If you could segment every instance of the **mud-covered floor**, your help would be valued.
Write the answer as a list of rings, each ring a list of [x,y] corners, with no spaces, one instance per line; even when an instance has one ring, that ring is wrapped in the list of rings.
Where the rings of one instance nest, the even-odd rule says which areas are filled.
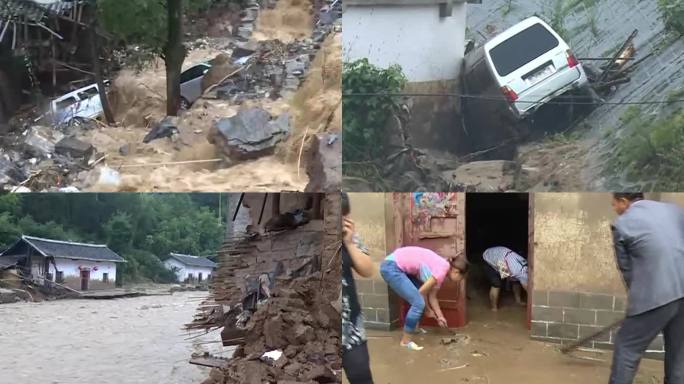
[[[426,348],[417,352],[398,347],[401,331],[384,332],[380,331],[369,331],[369,351],[374,382],[379,384],[400,383],[464,383],[487,384],[512,383],[543,384],[600,383],[608,381],[611,356],[609,352],[584,355],[605,360],[601,362],[582,360],[566,356],[560,353],[557,345],[530,340],[526,324],[525,307],[517,307],[508,299],[496,313],[490,311],[483,300],[474,299],[468,309],[469,324],[465,328],[452,330],[459,335],[466,335],[465,340],[445,346],[440,343],[441,338],[452,336],[449,331],[438,329],[427,329],[428,333],[416,337],[415,341]],[[663,379],[663,362],[643,359],[636,383],[641,384],[661,383]]]

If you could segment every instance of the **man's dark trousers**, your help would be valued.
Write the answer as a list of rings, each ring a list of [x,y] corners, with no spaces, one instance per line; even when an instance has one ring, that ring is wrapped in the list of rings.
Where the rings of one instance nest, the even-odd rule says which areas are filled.
[[[665,384],[684,384],[684,298],[641,314],[627,317],[617,334],[610,384],[631,384],[635,377],[642,355],[661,331],[664,335],[665,351]]]

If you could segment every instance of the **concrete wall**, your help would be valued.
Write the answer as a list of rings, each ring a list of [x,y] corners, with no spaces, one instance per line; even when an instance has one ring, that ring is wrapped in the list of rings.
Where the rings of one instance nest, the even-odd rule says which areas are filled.
[[[611,207],[611,193],[539,193],[534,195],[535,212],[534,217],[535,242],[532,298],[533,302],[531,336],[536,339],[561,343],[568,343],[590,334],[624,317],[626,294],[624,285],[615,260],[610,227],[611,222],[617,217]],[[612,348],[616,330],[588,344],[587,347],[602,348]],[[684,194],[647,194],[647,198],[684,204]],[[652,357],[661,357],[663,352],[663,341],[660,335],[647,350]]]
[[[373,329],[389,329],[394,323],[398,323],[398,311],[394,309],[387,285],[379,273],[379,265],[391,250],[387,245],[386,228],[392,228],[386,226],[386,218],[388,199],[389,195],[382,193],[350,193],[351,217],[355,223],[357,233],[369,249],[370,255],[376,266],[376,275],[368,279],[362,278],[357,276],[355,280],[358,295],[365,318],[366,327]]]
[[[57,269],[63,272],[64,280],[63,284],[73,289],[81,290],[81,279],[80,274],[81,268],[90,270],[89,290],[104,289],[111,289],[115,287],[116,277],[116,263],[112,262],[100,262],[81,260],[61,259],[56,257],[55,262]],[[56,271],[51,263],[49,272],[52,274],[52,281],[56,281]],[[104,283],[103,276],[106,272],[109,281]]]
[[[181,263],[177,259],[170,258],[164,261],[164,265],[169,269],[173,270],[175,267],[175,273],[179,282],[183,282],[190,277],[191,273],[195,282],[198,282],[199,273],[202,273],[202,279],[206,282],[208,278],[212,275],[214,269],[206,267],[197,267],[187,266]]]
[[[401,1],[369,1],[345,2],[345,10],[343,16],[343,53],[345,61],[352,61],[367,57],[371,63],[383,68],[396,64],[400,65],[410,82],[422,82],[454,79],[458,77],[462,59],[464,55],[464,47],[466,24],[466,3],[455,2],[450,16],[440,16],[441,1],[422,1],[423,5],[415,4],[421,2]]]

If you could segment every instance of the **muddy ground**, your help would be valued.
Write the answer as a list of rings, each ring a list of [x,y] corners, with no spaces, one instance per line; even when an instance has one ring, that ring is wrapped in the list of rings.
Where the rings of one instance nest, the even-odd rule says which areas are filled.
[[[410,351],[399,347],[400,332],[369,331],[369,346],[372,371],[375,383],[382,384],[413,382],[436,383],[453,383],[499,384],[512,383],[543,384],[551,383],[566,384],[608,382],[611,353],[579,353],[584,356],[606,360],[602,362],[582,360],[562,355],[557,345],[531,340],[527,329],[525,308],[515,306],[511,300],[502,305],[497,313],[491,312],[485,305],[471,302],[468,309],[469,322],[466,327],[454,330],[457,334],[458,343],[442,345],[440,339],[451,335],[446,330],[427,328],[428,333],[414,338],[417,343],[425,347],[422,351]],[[661,383],[663,379],[663,362],[645,359],[641,365],[636,384],[652,384]]]
[[[171,295],[109,300],[63,300],[35,303],[21,303],[0,305],[0,362],[3,382],[34,384],[43,383],[110,383],[114,384],[155,383],[176,383],[180,384],[199,383],[205,378],[210,369],[188,364],[191,353],[214,349],[217,344],[201,344],[218,338],[211,334],[190,340],[182,325],[191,321],[199,302],[207,296],[207,292],[181,292]]]

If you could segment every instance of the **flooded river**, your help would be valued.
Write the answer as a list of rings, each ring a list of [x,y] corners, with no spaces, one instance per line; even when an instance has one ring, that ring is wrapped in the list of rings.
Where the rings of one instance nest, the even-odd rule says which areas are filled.
[[[105,300],[65,300],[37,303],[0,304],[0,382],[29,384],[94,383],[130,384],[137,383],[200,383],[208,374],[209,369],[188,364],[188,360],[193,352],[214,344],[201,344],[218,338],[217,332],[196,339],[186,340],[189,336],[182,328],[184,324],[190,322],[205,292],[182,292],[171,295]]]

